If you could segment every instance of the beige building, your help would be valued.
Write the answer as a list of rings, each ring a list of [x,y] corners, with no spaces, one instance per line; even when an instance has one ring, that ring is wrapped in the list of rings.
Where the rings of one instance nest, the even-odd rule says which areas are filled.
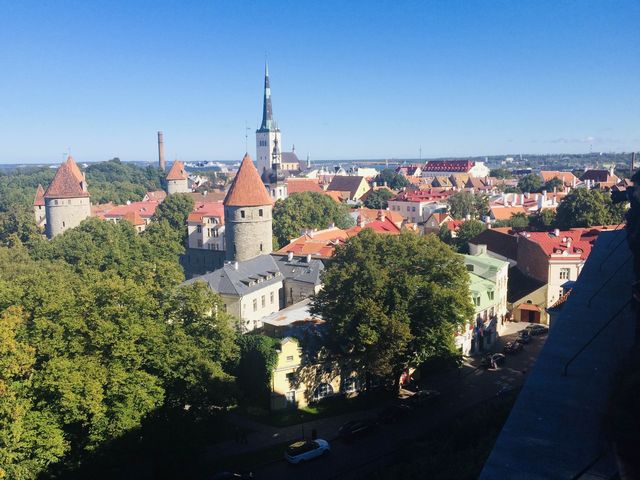
[[[219,251],[223,252],[226,248],[225,239],[224,210],[224,205],[220,202],[200,202],[195,205],[193,210],[189,215],[187,220],[188,234],[188,247],[194,249],[201,249]]]
[[[45,191],[40,183],[37,188],[36,193],[34,200],[33,206],[36,225],[40,228],[44,229],[46,225],[46,219],[45,202],[44,197]]]

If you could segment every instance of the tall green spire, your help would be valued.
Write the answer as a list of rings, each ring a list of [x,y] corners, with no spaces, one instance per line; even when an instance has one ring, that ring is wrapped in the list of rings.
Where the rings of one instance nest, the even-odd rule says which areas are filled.
[[[270,87],[269,78],[268,65],[265,61],[265,70],[264,91],[263,110],[263,114],[262,121],[260,129],[262,131],[267,131],[276,130],[275,125],[273,119]]]

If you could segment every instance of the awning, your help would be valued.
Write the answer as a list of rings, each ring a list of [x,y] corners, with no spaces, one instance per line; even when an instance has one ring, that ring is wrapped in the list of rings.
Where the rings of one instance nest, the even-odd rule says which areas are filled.
[[[541,310],[539,306],[533,304],[523,303],[518,306],[517,309],[531,311],[541,312]]]

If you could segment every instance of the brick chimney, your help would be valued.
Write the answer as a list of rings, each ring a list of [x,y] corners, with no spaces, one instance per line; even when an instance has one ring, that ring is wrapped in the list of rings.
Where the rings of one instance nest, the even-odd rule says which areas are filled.
[[[164,172],[166,168],[166,165],[164,153],[164,146],[163,133],[162,131],[158,131],[158,154],[159,168]]]

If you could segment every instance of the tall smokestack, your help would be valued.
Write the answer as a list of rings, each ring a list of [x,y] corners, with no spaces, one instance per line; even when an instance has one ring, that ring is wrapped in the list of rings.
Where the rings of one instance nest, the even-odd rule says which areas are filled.
[[[630,177],[633,176],[634,170],[635,168],[636,152],[634,152],[632,153],[631,162],[631,166]]]
[[[159,157],[158,159],[159,163],[159,167],[164,173],[166,166],[166,165],[164,153],[164,146],[163,133],[162,131],[158,131],[158,152]]]

